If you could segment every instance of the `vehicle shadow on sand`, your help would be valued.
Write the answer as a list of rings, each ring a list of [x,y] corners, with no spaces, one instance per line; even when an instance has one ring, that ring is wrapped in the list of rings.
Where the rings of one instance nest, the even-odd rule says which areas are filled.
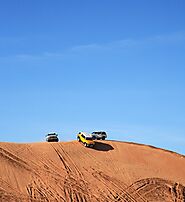
[[[101,142],[97,142],[97,140],[93,148],[95,150],[101,151],[105,151],[114,150],[114,148],[110,145],[106,143]]]

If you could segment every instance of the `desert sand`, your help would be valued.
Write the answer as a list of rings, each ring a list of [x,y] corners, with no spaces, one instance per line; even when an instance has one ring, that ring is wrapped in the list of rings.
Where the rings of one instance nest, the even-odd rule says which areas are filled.
[[[94,149],[86,148],[80,143],[76,141],[69,142],[47,143],[48,142],[40,143],[19,144],[15,143],[0,143],[0,201],[5,202],[10,201],[23,202],[27,201],[34,202],[40,201],[83,202],[107,202],[126,201],[131,202],[152,201],[157,202],[162,201],[175,202],[185,201],[185,156],[172,152],[150,146],[126,142],[110,141],[97,141]]]

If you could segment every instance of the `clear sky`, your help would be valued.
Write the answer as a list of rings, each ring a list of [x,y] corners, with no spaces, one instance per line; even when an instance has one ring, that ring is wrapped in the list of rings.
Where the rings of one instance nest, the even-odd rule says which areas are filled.
[[[31,142],[44,141],[44,137],[47,132],[54,131],[58,132],[61,140],[67,141],[76,139],[76,134],[80,131],[106,130],[110,139],[135,142],[153,145],[185,154],[185,0],[85,0],[71,1],[57,0],[53,1],[49,0],[0,0],[0,122],[0,141],[19,142]]]

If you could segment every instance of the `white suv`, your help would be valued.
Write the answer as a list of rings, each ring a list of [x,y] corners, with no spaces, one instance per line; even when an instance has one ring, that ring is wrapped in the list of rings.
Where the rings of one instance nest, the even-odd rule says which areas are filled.
[[[95,131],[91,133],[94,140],[95,139],[99,140],[102,139],[100,140],[104,140],[108,137],[107,136],[106,132],[102,131]]]
[[[49,142],[58,142],[59,141],[58,134],[54,132],[50,132],[52,133],[48,133],[46,136],[46,141]]]

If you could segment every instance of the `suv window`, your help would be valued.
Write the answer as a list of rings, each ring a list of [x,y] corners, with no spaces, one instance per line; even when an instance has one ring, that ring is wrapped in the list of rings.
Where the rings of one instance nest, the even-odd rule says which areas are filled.
[[[45,136],[58,136],[58,134],[56,133],[50,133]]]
[[[84,139],[88,140],[92,140],[92,137],[87,137]]]

